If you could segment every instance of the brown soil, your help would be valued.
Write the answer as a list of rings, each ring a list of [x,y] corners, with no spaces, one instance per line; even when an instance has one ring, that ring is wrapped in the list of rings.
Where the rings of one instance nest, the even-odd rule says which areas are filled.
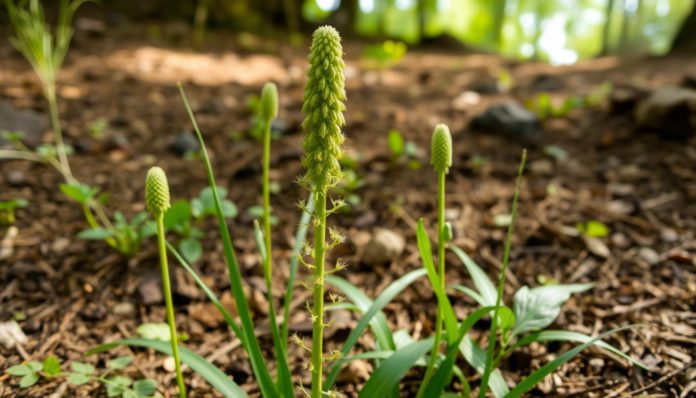
[[[611,112],[606,107],[574,110],[568,117],[548,120],[541,143],[529,147],[529,165],[522,187],[519,221],[515,230],[507,294],[524,285],[537,286],[540,275],[567,283],[596,282],[594,290],[571,298],[553,327],[593,334],[630,323],[646,325],[611,336],[607,341],[658,370],[652,374],[613,360],[598,350],[587,350],[531,391],[529,396],[677,396],[694,387],[696,331],[696,154],[695,137],[679,141],[662,138],[659,132],[639,132],[630,115]],[[436,182],[426,162],[430,136],[436,122],[448,123],[453,133],[456,159],[448,177],[447,207],[458,244],[494,277],[499,270],[505,230],[493,224],[494,215],[509,213],[515,174],[523,144],[513,138],[468,130],[469,120],[489,105],[507,98],[527,99],[536,93],[540,75],[558,86],[557,97],[588,93],[605,81],[648,88],[677,83],[696,66],[694,53],[655,59],[601,59],[559,68],[533,63],[515,64],[491,55],[467,55],[413,50],[399,66],[378,73],[361,68],[358,45],[347,44],[348,107],[346,132],[348,153],[361,156],[359,170],[366,183],[358,192],[362,200],[351,212],[333,215],[329,222],[345,233],[349,243],[334,250],[349,266],[341,275],[360,286],[372,298],[397,277],[421,266],[415,245],[415,220],[421,217],[434,226]],[[166,148],[174,135],[191,128],[174,83],[184,81],[211,152],[220,185],[228,187],[241,216],[230,222],[244,275],[250,284],[257,322],[264,323],[262,274],[252,237],[252,222],[245,209],[260,202],[260,145],[251,139],[232,140],[229,133],[250,128],[246,100],[271,78],[280,84],[281,116],[289,131],[273,144],[272,179],[281,185],[282,193],[271,198],[280,223],[275,229],[277,285],[285,281],[289,251],[298,218],[297,201],[307,196],[295,181],[300,174],[301,106],[306,50],[283,48],[264,54],[235,51],[222,39],[208,52],[196,53],[171,45],[151,45],[123,32],[112,32],[105,38],[78,37],[60,76],[60,109],[68,142],[85,149],[70,158],[77,178],[110,193],[108,208],[131,215],[144,209],[143,188],[146,170],[156,163],[167,170],[174,198],[192,199],[207,183],[201,161],[176,157]],[[24,197],[31,206],[18,212],[12,255],[0,260],[0,321],[22,311],[27,319],[19,322],[30,341],[20,349],[0,348],[0,369],[53,353],[64,361],[78,360],[86,350],[100,343],[134,334],[139,324],[164,320],[163,305],[143,305],[137,287],[158,275],[155,245],[149,241],[135,259],[124,259],[100,242],[79,241],[74,235],[86,226],[79,209],[59,192],[60,176],[48,166],[20,161],[0,162],[1,199]],[[211,359],[254,397],[258,394],[245,354],[221,322],[200,316],[215,311],[179,268],[175,269],[178,328],[189,336],[186,346]],[[39,84],[26,63],[4,40],[0,45],[0,97],[16,107],[46,111]],[[435,299],[423,279],[400,295],[385,311],[395,329],[407,329],[416,339],[432,333]],[[374,267],[359,263],[361,234],[379,226],[392,229],[407,239],[406,252],[390,264]],[[75,388],[58,379],[19,391],[15,379],[0,374],[1,397],[106,396],[96,383]],[[195,265],[217,293],[225,291],[229,283],[214,223],[205,224],[204,258]],[[563,343],[524,348],[503,364],[505,377],[513,383],[571,346]],[[459,109],[452,101],[478,81],[489,79],[503,67],[511,72],[516,86],[510,93],[482,96],[479,103]],[[172,375],[162,370],[164,357],[134,348],[130,376],[156,378],[164,395],[176,392]],[[391,163],[385,136],[394,127],[423,150],[421,171]],[[602,240],[611,253],[607,258],[596,255],[597,250],[566,231],[580,221],[600,220],[610,228],[611,236]],[[299,286],[292,326],[305,337],[309,329],[304,304],[310,295]],[[292,371],[307,386],[306,353],[291,346]],[[465,270],[454,256],[448,256],[448,283],[470,283]],[[329,330],[328,347],[339,345],[355,323],[355,316]],[[186,373],[192,397],[218,396],[200,377]],[[111,124],[102,142],[88,137],[86,126],[101,116]],[[363,377],[357,367],[339,389],[354,397]],[[547,145],[561,146],[569,155],[564,161],[551,159],[542,150]],[[475,306],[471,300],[454,294],[457,313],[462,316]],[[407,397],[417,386],[420,373],[412,371],[401,388]],[[102,144],[115,136],[125,137],[129,145],[116,148]],[[20,170],[27,181],[10,185],[7,174]],[[272,348],[267,328],[261,327],[263,345]],[[108,355],[86,359],[102,366]],[[360,349],[371,348],[371,337],[360,341]],[[114,314],[116,305],[133,311]],[[656,263],[650,261],[651,249],[659,255]],[[473,332],[480,336],[487,325],[482,324]],[[547,195],[550,184],[557,194]]]

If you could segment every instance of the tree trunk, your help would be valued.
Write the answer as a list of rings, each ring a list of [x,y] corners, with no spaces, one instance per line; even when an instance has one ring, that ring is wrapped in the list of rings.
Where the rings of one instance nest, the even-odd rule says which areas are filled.
[[[696,3],[691,12],[684,22],[680,30],[675,39],[672,49],[675,49],[681,47],[686,47],[690,44],[692,45],[696,45]]]

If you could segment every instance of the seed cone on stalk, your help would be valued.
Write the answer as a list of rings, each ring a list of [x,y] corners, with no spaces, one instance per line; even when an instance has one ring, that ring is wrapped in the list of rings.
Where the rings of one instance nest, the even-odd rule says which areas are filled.
[[[152,167],[148,172],[146,180],[145,196],[146,198],[146,207],[151,214],[156,217],[164,213],[170,206],[170,193],[167,178],[165,172],[159,167]]]
[[[302,162],[307,171],[304,180],[307,185],[318,192],[325,192],[339,181],[342,175],[339,160],[342,153],[342,145],[345,140],[340,128],[346,123],[343,114],[345,110],[344,102],[346,98],[343,73],[344,63],[342,57],[343,53],[338,32],[332,26],[324,26],[319,28],[314,32],[309,59],[308,80],[305,88],[303,110],[306,116],[303,122],[303,127],[306,133],[303,143],[305,154]]]
[[[448,127],[444,124],[438,124],[436,127],[432,136],[431,149],[431,163],[435,171],[439,173],[447,173],[452,164],[452,138]]]

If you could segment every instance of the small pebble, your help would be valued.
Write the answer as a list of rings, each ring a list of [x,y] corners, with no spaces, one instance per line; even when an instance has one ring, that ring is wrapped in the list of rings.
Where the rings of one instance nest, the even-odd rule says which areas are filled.
[[[123,302],[117,304],[112,308],[112,312],[116,315],[123,316],[130,316],[134,314],[135,314],[135,308],[133,304],[129,302]]]
[[[24,172],[20,170],[10,170],[6,175],[6,181],[9,186],[14,187],[20,187],[26,184],[26,176]]]
[[[650,265],[657,265],[660,261],[660,256],[654,249],[647,247],[642,247],[639,251],[638,255],[640,259],[644,261]]]

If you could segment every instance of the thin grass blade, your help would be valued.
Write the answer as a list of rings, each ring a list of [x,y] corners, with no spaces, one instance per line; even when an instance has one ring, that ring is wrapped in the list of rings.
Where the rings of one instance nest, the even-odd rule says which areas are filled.
[[[227,398],[248,398],[248,396],[233,380],[204,358],[184,347],[179,347],[182,362],[188,365],[193,370],[207,381],[220,393]],[[140,338],[127,338],[100,345],[88,351],[85,355],[87,356],[107,351],[122,345],[151,348],[167,355],[172,355],[172,350],[169,342]]]
[[[346,356],[354,346],[365,329],[376,314],[377,314],[401,292],[415,281],[426,274],[425,269],[419,269],[410,272],[395,281],[386,288],[375,300],[365,313],[364,312],[357,325],[351,332],[345,342],[341,350],[342,356]],[[330,369],[325,384],[327,388],[331,388],[341,368],[335,364]],[[327,282],[331,284],[331,278],[327,278]]]
[[[391,393],[401,380],[409,369],[430,350],[433,344],[433,337],[427,339],[418,341],[404,347],[396,351],[379,366],[367,381],[359,393],[359,398],[374,398],[383,397]]]
[[[278,392],[267,367],[261,351],[259,342],[255,334],[253,322],[246,297],[245,298],[242,282],[242,276],[239,269],[232,241],[222,209],[222,205],[217,191],[217,187],[211,162],[209,158],[203,137],[192,111],[182,85],[178,83],[178,88],[186,109],[199,142],[213,199],[226,262],[227,264],[231,290],[239,313],[251,363],[263,396],[268,398],[279,396]]]
[[[548,363],[524,379],[504,397],[507,398],[516,398],[520,397],[538,383],[545,377],[556,370],[557,368],[570,360],[583,350],[591,346],[597,342],[610,335],[631,328],[637,327],[637,325],[631,325],[613,329],[601,334],[582,344],[572,349],[567,351],[560,355],[554,360]]]

